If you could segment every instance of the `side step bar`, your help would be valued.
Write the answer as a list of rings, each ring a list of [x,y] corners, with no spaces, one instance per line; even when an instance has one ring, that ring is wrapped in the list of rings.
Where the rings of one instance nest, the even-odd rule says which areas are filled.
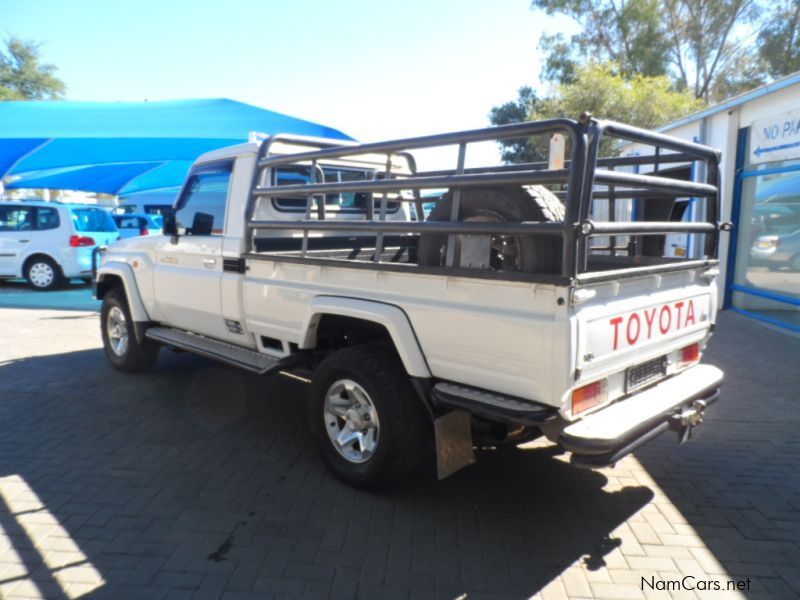
[[[282,358],[278,358],[200,335],[186,332],[166,327],[149,327],[144,335],[149,339],[164,345],[183,350],[259,374],[265,374],[285,368],[290,364],[298,363],[300,357],[294,355]]]
[[[465,410],[477,416],[510,424],[531,425],[539,425],[548,420],[556,414],[556,409],[519,398],[490,392],[467,386],[442,382],[434,385],[432,392],[433,401],[438,406]]]

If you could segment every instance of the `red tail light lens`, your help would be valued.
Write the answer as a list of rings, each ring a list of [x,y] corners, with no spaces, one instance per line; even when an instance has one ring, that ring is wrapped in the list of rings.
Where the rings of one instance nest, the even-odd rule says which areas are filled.
[[[69,239],[69,243],[70,247],[79,247],[94,246],[96,241],[92,238],[87,236],[73,235]]]
[[[605,401],[607,397],[606,388],[606,380],[602,380],[587,385],[577,389],[572,392],[572,414],[575,415],[585,411]]]
[[[699,362],[701,354],[699,344],[697,343],[680,349],[679,368],[686,367]]]
[[[140,236],[148,236],[149,234],[149,229],[147,228],[140,228]]]

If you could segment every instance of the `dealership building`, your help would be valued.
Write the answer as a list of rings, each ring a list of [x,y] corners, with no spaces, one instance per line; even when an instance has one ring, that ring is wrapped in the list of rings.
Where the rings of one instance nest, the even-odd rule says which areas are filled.
[[[719,299],[722,307],[795,332],[800,332],[800,72],[733,98],[661,128],[662,133],[710,146],[722,151],[720,172],[721,217],[735,225],[731,233],[722,233],[720,249]],[[694,257],[693,240],[685,235],[668,235],[666,251],[678,256]],[[664,176],[702,181],[706,178],[697,166],[679,165],[659,171]],[[651,154],[650,149],[631,143],[623,149],[623,155]],[[698,202],[683,214],[685,219],[697,218],[696,210],[704,210]]]

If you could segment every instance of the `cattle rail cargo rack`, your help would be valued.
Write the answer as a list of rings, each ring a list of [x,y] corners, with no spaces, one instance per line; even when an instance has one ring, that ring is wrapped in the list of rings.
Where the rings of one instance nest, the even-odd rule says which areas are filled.
[[[583,114],[579,120],[556,119],[373,143],[335,142],[284,135],[269,136],[260,143],[256,172],[246,215],[250,244],[247,257],[260,258],[270,257],[302,263],[415,272],[572,285],[617,279],[623,277],[716,265],[719,233],[730,225],[719,221],[719,152],[709,147],[616,122],[595,119]],[[400,264],[384,259],[384,244],[390,234],[411,239],[427,234],[467,235],[512,236],[552,236],[561,239],[561,261],[556,273],[518,272],[460,267],[449,243],[444,266]],[[564,221],[482,222],[459,222],[460,199],[464,190],[472,187],[503,186],[545,185],[554,190],[564,203]],[[637,254],[642,236],[664,235],[674,233],[704,236],[701,255],[640,265],[634,261],[618,269],[589,270],[590,239],[606,235],[611,243],[604,247],[612,257],[620,250],[615,239],[627,235],[631,241],[624,247],[629,257]],[[545,141],[555,134],[563,134],[570,155],[561,168],[550,168],[547,162],[464,168],[469,144],[538,138]],[[700,220],[689,222],[674,220],[615,220],[617,201],[656,202],[678,200],[705,200]],[[310,234],[329,234],[371,236],[375,248],[369,260],[345,260],[312,254],[309,248]],[[386,220],[388,203],[397,201],[413,203],[416,215],[424,215],[422,191],[446,188],[452,192],[450,221]],[[371,179],[324,183],[321,165],[367,155],[385,157],[385,167],[376,169]],[[253,218],[259,198],[305,197],[305,219],[257,220]],[[366,193],[367,200],[362,220],[326,218],[325,194]],[[446,146],[458,147],[455,169],[418,172],[412,151]],[[279,231],[302,232],[297,251],[265,253],[255,249],[259,232]],[[270,173],[273,168],[308,165],[309,183],[270,186]],[[618,148],[621,143],[636,143],[653,149],[651,154],[599,157],[602,141],[605,147]],[[697,182],[663,176],[662,169],[689,164]],[[591,219],[594,200],[607,200],[609,220]],[[301,148],[299,152],[275,153],[279,141]],[[405,173],[393,171],[393,160],[404,159],[409,167]]]

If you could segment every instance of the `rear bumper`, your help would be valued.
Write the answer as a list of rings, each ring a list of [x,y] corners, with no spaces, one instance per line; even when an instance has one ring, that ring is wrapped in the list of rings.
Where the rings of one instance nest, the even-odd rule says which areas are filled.
[[[691,430],[701,422],[704,409],[718,399],[723,376],[722,370],[709,365],[697,365],[624,400],[615,403],[606,408],[564,428],[557,439],[565,448],[573,453],[572,460],[575,465],[593,468],[612,465],[626,455],[669,429],[677,431],[683,441],[689,437]]]

